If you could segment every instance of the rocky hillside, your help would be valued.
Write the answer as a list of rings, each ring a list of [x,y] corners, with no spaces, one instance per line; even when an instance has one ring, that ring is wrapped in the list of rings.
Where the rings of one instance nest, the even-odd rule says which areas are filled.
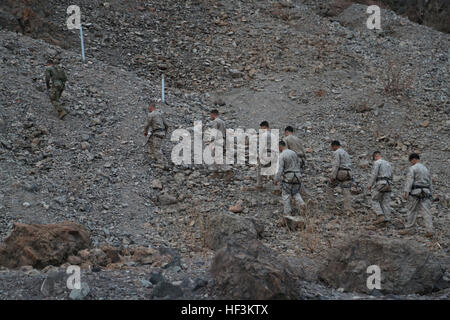
[[[85,251],[65,253],[56,265],[42,268],[41,264],[0,269],[0,298],[69,298],[67,290],[44,290],[41,283],[59,278],[68,262],[81,265],[93,299],[192,298],[294,298],[335,299],[370,298],[448,299],[448,266],[449,234],[449,90],[449,35],[415,23],[383,8],[383,31],[366,30],[366,5],[353,4],[331,18],[318,13],[316,4],[298,1],[166,1],[135,1],[80,1],[86,31],[87,63],[81,63],[77,33],[65,29],[67,1],[27,1],[36,14],[29,14],[25,29],[15,29],[11,10],[17,10],[17,2],[2,3],[0,37],[0,89],[0,237],[3,241],[15,229],[13,224],[50,224],[71,221],[88,228],[91,243]],[[160,170],[147,160],[143,132],[147,99],[160,96],[160,74],[165,73],[168,85],[164,110],[172,130],[192,127],[195,120],[207,121],[208,110],[217,106],[229,128],[257,128],[261,120],[268,120],[274,129],[293,125],[304,141],[308,163],[304,182],[311,197],[319,204],[298,227],[279,226],[282,207],[276,188],[269,182],[261,193],[254,190],[255,173],[254,166],[233,167],[234,179],[230,183],[209,177],[209,171],[202,166],[174,166]],[[359,243],[348,235],[376,238],[368,247],[385,248],[378,261],[387,265],[402,264],[402,270],[420,270],[420,261],[429,254],[434,257],[426,278],[414,278],[413,285],[379,292],[366,292],[356,283],[330,277],[335,271],[334,248],[352,248]],[[438,199],[432,206],[436,233],[433,239],[424,238],[421,226],[415,235],[400,236],[398,232],[406,218],[405,202],[400,198],[410,152],[419,152],[432,173]],[[354,163],[355,184],[352,189],[356,214],[349,217],[327,209],[324,193],[331,160],[330,140],[342,140]],[[375,216],[369,208],[369,196],[365,189],[371,167],[370,154],[377,148],[394,164],[393,224],[374,229]],[[58,120],[46,94],[43,73],[46,58],[58,56],[70,79],[61,101],[70,112],[63,122]],[[290,282],[269,292],[243,288],[236,294],[231,283],[242,283],[246,264],[252,264],[257,283],[265,284],[265,270],[277,267],[277,276]],[[352,265],[370,263],[369,256],[380,251],[368,249],[346,262],[345,277],[353,276]],[[244,255],[235,254],[247,248],[232,247],[233,239],[252,244]],[[121,257],[116,261],[97,258],[112,251]],[[394,272],[389,285],[409,280]],[[176,142],[165,141],[165,153],[168,158]],[[235,269],[227,274],[227,261],[234,261]],[[37,16],[45,27],[32,27]],[[415,264],[401,255],[417,257]],[[241,208],[228,212],[238,201]],[[264,257],[255,262],[255,252]]]

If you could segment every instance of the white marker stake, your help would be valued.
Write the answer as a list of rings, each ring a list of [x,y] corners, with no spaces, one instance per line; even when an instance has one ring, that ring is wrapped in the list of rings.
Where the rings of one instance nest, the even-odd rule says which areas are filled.
[[[162,76],[162,103],[165,103],[165,88],[164,77],[164,73]]]
[[[80,25],[80,34],[81,42],[82,58],[83,62],[85,62],[85,53],[84,42],[83,29],[81,23]]]

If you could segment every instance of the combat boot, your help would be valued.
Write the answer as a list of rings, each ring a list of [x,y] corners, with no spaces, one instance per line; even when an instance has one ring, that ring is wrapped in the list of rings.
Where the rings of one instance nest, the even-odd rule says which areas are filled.
[[[379,216],[377,220],[375,221],[375,225],[380,225],[386,223],[387,221],[384,216]]]
[[[414,234],[413,230],[408,229],[405,229],[398,231],[398,234],[401,235],[410,235]]]

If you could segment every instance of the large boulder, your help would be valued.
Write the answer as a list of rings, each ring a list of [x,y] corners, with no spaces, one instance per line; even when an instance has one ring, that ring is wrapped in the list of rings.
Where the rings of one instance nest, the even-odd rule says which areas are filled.
[[[90,233],[83,226],[69,222],[59,224],[41,225],[35,224],[31,225],[16,223],[12,232],[0,246],[0,265],[9,268],[16,268],[22,266],[29,265],[39,269],[43,268],[49,265],[57,266],[63,264],[69,256],[76,255],[77,252],[90,246]]]
[[[401,240],[376,237],[361,236],[350,240],[332,254],[319,273],[319,278],[334,287],[343,288],[348,291],[368,293],[372,291],[367,286],[367,280],[369,276],[373,275],[373,271],[367,274],[367,268],[372,265],[379,266],[381,273],[381,287],[380,291],[386,294],[390,293],[395,294],[424,294],[450,287],[449,282],[445,280],[446,269],[450,267],[449,258],[436,256],[418,243],[411,240]]]
[[[282,299],[298,299],[298,279],[293,271],[285,260],[279,257],[269,248],[265,246],[258,240],[254,240],[241,245],[234,243],[230,243],[218,251],[212,262],[211,271],[218,289],[226,299],[247,299],[251,300]]]
[[[212,216],[208,219],[205,237],[205,242],[208,247],[213,250],[216,250],[221,248],[231,241],[235,241],[238,243],[245,243],[261,237],[264,230],[263,225],[253,218],[242,217],[238,215],[230,213],[221,213]]]

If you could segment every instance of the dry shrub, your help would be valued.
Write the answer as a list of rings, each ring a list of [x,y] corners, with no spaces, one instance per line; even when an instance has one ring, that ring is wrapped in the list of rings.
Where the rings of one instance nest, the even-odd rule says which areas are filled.
[[[284,0],[286,1],[281,1],[274,3],[271,4],[270,9],[266,10],[262,10],[264,11],[271,16],[271,17],[280,19],[287,22],[291,21],[294,17],[292,16],[291,9],[293,5],[292,5],[291,1],[290,1]]]
[[[392,59],[388,59],[384,71],[384,91],[389,94],[396,96],[407,96],[408,90],[412,88],[415,79],[416,71],[411,72],[406,70],[404,64],[398,60]]]
[[[314,92],[314,93],[316,97],[320,97],[324,96],[326,92],[322,89],[318,89],[320,90]]]

